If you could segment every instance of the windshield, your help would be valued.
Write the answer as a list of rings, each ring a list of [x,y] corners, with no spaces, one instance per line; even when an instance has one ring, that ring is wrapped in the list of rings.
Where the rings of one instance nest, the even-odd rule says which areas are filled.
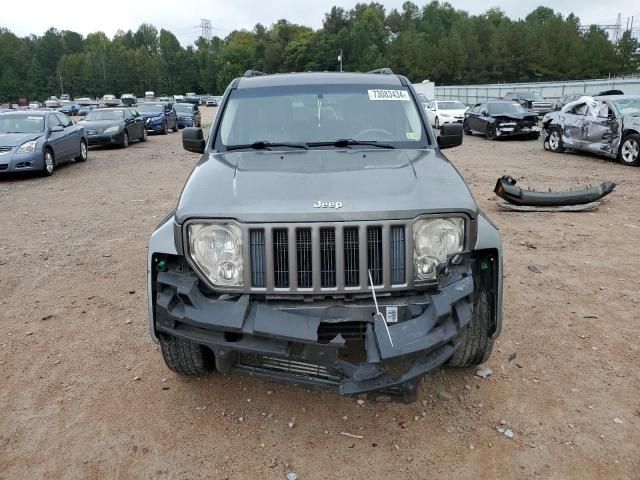
[[[334,142],[340,139],[385,143],[398,147],[415,148],[418,143],[425,143],[426,135],[423,129],[419,114],[408,90],[402,87],[383,89],[367,85],[305,85],[297,86],[240,89],[232,92],[224,112],[218,140],[225,146],[236,145],[248,145],[256,142],[285,143],[299,143]]]
[[[44,116],[10,115],[2,115],[0,118],[0,133],[36,133],[44,131]]]
[[[99,109],[90,111],[85,118],[85,120],[90,121],[116,120],[120,120],[124,118],[124,114],[122,110],[101,110]]]
[[[174,108],[177,113],[185,113],[189,114],[193,113],[193,107],[191,104],[187,105],[174,104]]]
[[[535,92],[529,92],[525,94],[525,100],[535,100],[535,101],[539,100],[543,100],[543,99],[540,94],[539,94]]]
[[[144,103],[140,105],[139,105],[137,109],[139,113],[162,113],[164,110],[164,105],[162,104],[158,104]]]
[[[527,112],[520,104],[516,103],[489,103],[489,114],[499,114],[520,113]]]
[[[464,110],[466,109],[465,105],[461,103],[456,101],[451,101],[453,102],[438,102],[438,108],[441,110]]]
[[[621,115],[640,116],[640,97],[636,98],[631,98],[616,100],[610,101],[615,107]]]

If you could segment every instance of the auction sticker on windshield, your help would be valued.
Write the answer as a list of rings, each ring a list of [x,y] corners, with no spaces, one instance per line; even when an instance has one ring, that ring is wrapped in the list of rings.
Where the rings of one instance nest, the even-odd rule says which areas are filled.
[[[368,90],[369,99],[372,101],[410,101],[409,93],[405,90],[396,90],[377,89],[373,90]]]

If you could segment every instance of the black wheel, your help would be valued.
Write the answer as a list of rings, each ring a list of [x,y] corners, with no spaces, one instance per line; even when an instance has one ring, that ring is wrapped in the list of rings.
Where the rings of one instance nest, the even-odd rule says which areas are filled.
[[[54,154],[48,147],[44,153],[44,158],[43,167],[40,173],[44,176],[51,176],[54,172],[56,164]]]
[[[164,361],[169,369],[177,373],[185,375],[200,375],[208,373],[214,370],[214,356],[210,349],[201,345],[169,335],[160,335],[159,340]]]
[[[80,155],[76,157],[75,156],[75,161],[78,162],[84,162],[87,160],[88,154],[88,149],[86,141],[87,140],[81,139],[80,146]]]
[[[486,291],[482,291],[478,296],[474,304],[474,309],[472,319],[466,329],[461,335],[461,341],[459,347],[448,361],[449,366],[460,367],[478,365],[487,361],[491,353],[494,341],[490,336],[489,332],[491,325],[491,310],[488,299],[488,295]]]
[[[436,129],[439,129],[440,127],[439,118],[437,117],[436,116],[434,124]]]
[[[640,135],[636,134],[630,134],[625,136],[622,142],[619,153],[619,159],[623,165],[636,166],[640,165]]]
[[[472,135],[472,131],[469,128],[466,120],[464,120],[463,123],[463,132],[468,135]]]
[[[548,138],[549,148],[552,152],[559,153],[564,151],[562,139],[562,135],[561,130],[557,127],[553,127],[550,132]]]
[[[139,142],[146,142],[147,140],[147,132],[146,128],[142,128],[143,132],[142,135],[139,140],[141,141]]]
[[[489,123],[486,128],[486,138],[490,140],[492,140],[496,139],[496,132],[495,127],[493,124]]]
[[[168,131],[168,129],[166,121],[164,121],[162,125],[161,134],[163,135],[167,135]]]
[[[176,121],[173,128],[173,132],[178,132],[179,128],[177,121]]]
[[[127,148],[129,145],[129,135],[127,131],[124,131],[123,135],[123,139],[121,145],[122,148]]]

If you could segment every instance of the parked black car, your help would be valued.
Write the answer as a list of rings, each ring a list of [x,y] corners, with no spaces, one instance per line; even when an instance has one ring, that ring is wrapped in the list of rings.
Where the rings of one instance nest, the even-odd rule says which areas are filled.
[[[543,119],[543,126],[546,133],[545,143],[552,152],[563,152],[566,148],[585,151],[618,160],[625,165],[640,166],[640,96],[626,95],[612,95],[610,96],[585,97],[581,101],[568,105],[560,111],[547,114]]]
[[[466,134],[470,134],[473,132],[485,134],[487,138],[492,140],[499,137],[512,136],[524,136],[532,139],[536,139],[540,137],[540,128],[537,124],[538,118],[536,113],[527,110],[519,104],[512,101],[501,101],[497,100],[479,104],[477,104],[465,113],[465,117],[463,121],[463,129]]]
[[[86,116],[89,112],[98,108],[99,108],[98,105],[80,105],[78,111],[78,115],[82,117]]]
[[[89,145],[118,145],[124,147],[129,145],[130,140],[136,139],[142,142],[146,141],[147,136],[147,132],[144,118],[137,112],[130,108],[100,108],[89,112],[85,118],[78,123],[85,128]]]
[[[536,92],[528,91],[530,92],[509,92],[502,98],[505,100],[516,101],[521,104],[524,108],[542,115],[547,113],[553,110],[553,106],[552,101],[545,99],[539,94]]]
[[[201,114],[199,108],[197,104],[187,103],[177,103],[173,105],[177,115],[177,119],[179,128],[190,127],[201,127]]]
[[[151,235],[148,252],[148,285],[151,337],[159,343],[166,366],[180,374],[199,375],[214,370],[225,374],[233,370],[337,389],[346,396],[379,391],[413,401],[422,376],[441,365],[470,366],[487,361],[501,325],[502,258],[499,232],[478,207],[460,174],[441,151],[462,144],[461,124],[444,124],[436,137],[410,81],[386,69],[373,73],[308,73],[267,75],[250,72],[230,84],[207,140],[201,127],[183,129],[183,147],[202,156],[183,189],[176,207]]]

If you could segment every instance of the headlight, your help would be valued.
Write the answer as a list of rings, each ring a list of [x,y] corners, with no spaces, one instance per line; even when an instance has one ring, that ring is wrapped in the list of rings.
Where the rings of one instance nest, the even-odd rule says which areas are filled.
[[[421,281],[436,280],[436,269],[439,264],[447,260],[448,256],[462,251],[464,243],[464,218],[436,218],[419,220],[414,224],[414,280]]]
[[[157,122],[162,121],[162,116],[155,116],[157,117],[153,117],[148,121],[153,122]]]
[[[18,153],[32,153],[36,150],[37,140],[31,140],[21,145],[17,152]]]
[[[243,266],[241,233],[238,227],[228,224],[191,224],[188,228],[188,233],[191,258],[207,277],[213,285],[230,287],[243,285]]]
[[[111,126],[104,130],[104,133],[107,134],[111,133],[115,133],[119,131],[121,127],[116,125],[117,126]]]

